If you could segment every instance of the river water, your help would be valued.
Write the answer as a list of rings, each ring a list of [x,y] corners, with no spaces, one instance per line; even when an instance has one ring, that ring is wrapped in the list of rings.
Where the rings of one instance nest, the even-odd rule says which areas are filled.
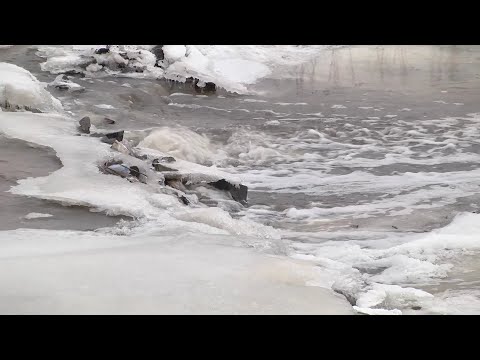
[[[199,94],[188,85],[162,80],[109,77],[71,79],[87,89],[80,94],[49,88],[52,95],[59,99],[72,117],[111,118],[117,122],[103,129],[126,130],[126,137],[179,158],[203,165],[216,167],[239,177],[249,188],[249,205],[244,207],[219,202],[216,206],[228,211],[234,219],[247,219],[279,230],[290,257],[312,263],[330,276],[331,286],[361,307],[369,307],[370,297],[383,296],[382,309],[401,309],[405,314],[440,313],[477,313],[480,309],[479,273],[475,246],[463,245],[464,237],[474,244],[476,215],[480,198],[480,144],[479,140],[480,46],[347,46],[326,50],[301,65],[279,69],[250,87],[253,95],[237,95],[220,89],[214,94]],[[62,166],[53,151],[16,140],[1,139],[0,171],[1,207],[0,229],[33,228],[87,230],[111,226],[121,219],[80,207],[67,207],[45,200],[24,197],[5,192],[18,178],[44,176]],[[35,47],[16,47],[0,50],[0,60],[17,64],[32,72],[40,81],[49,82],[57,76],[39,69],[44,59],[37,56]],[[413,295],[388,286],[420,289],[434,295],[434,299]],[[47,212],[55,216],[26,221],[23,216],[31,212]],[[358,287],[370,286],[370,295],[359,302]]]

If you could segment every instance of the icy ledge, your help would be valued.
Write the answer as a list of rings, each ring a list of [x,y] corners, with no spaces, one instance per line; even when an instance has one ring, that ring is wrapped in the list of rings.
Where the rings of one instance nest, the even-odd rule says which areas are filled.
[[[53,97],[35,77],[31,73],[24,69],[13,64],[1,62],[0,65],[0,109],[9,111],[24,110],[36,112],[61,112],[63,108],[59,100]]]

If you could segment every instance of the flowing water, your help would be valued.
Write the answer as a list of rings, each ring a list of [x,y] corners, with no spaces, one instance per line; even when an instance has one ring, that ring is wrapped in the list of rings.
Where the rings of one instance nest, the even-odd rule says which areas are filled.
[[[478,214],[480,195],[480,144],[479,140],[480,46],[347,46],[325,50],[301,65],[280,68],[250,87],[251,95],[233,94],[220,89],[214,94],[198,93],[189,85],[163,80],[104,76],[100,78],[72,77],[73,81],[85,87],[85,92],[74,93],[48,88],[73,118],[114,119],[115,125],[97,125],[102,130],[126,130],[126,137],[146,147],[166,152],[177,158],[219,169],[236,176],[249,188],[249,204],[245,207],[219,202],[217,206],[230,213],[234,219],[244,219],[272,227],[280,232],[289,257],[312,263],[326,275],[325,283],[312,285],[332,287],[361,308],[400,309],[405,313],[476,313],[480,311],[480,274],[477,264]],[[5,230],[23,227],[82,230],[111,226],[120,219],[79,207],[64,207],[55,202],[4,193],[17,179],[46,175],[62,166],[53,152],[45,148],[32,150],[31,146],[18,140],[0,139],[1,208],[0,229]],[[28,46],[0,50],[0,61],[11,62],[27,69],[41,81],[52,82],[56,76],[40,69],[41,58]],[[55,216],[27,221],[22,217],[31,212],[48,213]],[[399,286],[427,291],[432,297]]]

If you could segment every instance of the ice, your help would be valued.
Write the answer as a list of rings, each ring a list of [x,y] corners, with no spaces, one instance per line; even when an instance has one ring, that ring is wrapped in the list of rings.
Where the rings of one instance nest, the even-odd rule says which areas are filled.
[[[55,87],[55,86],[64,87],[68,88],[69,91],[79,91],[84,90],[84,87],[83,87],[76,83],[69,80],[65,79],[63,74],[61,74],[56,77],[54,81],[53,81],[48,85]]]
[[[362,308],[371,308],[376,307],[392,309],[418,306],[425,298],[430,299],[434,296],[424,291],[412,288],[405,288],[395,285],[373,284],[371,289],[358,298],[356,305]]]
[[[192,94],[178,93],[174,93],[170,94],[170,96],[192,96]]]
[[[0,231],[2,246],[0,284],[2,291],[0,298],[0,313],[5,314],[352,314],[353,310],[341,296],[323,288],[307,286],[307,282],[319,276],[311,265],[281,257],[266,256],[233,244],[237,240],[223,236],[202,236],[192,233],[158,236],[145,235],[117,236],[94,232],[31,230]]]
[[[162,49],[163,49],[164,54],[165,58],[166,59],[171,62],[175,62],[178,61],[184,57],[185,57],[187,49],[186,49],[185,45],[164,45]]]
[[[224,79],[230,82],[236,83],[236,82],[240,83],[249,84],[254,83],[258,79],[264,77],[270,73],[270,69],[266,65],[257,63],[253,61],[240,59],[228,59],[224,60],[220,60],[215,63],[215,69],[219,76]]]
[[[402,311],[397,309],[391,310],[380,309],[362,308],[357,306],[353,306],[354,310],[358,312],[358,313],[370,315],[402,315]]]
[[[280,77],[286,77],[290,76],[284,69],[303,63],[331,46],[301,46],[283,45],[279,46],[255,45],[163,45],[164,59],[161,63],[161,67],[155,66],[156,61],[155,56],[150,52],[154,45],[112,45],[108,54],[95,54],[94,50],[103,46],[93,45],[72,46],[64,45],[62,46],[39,46],[38,54],[46,58],[45,62],[41,64],[42,70],[54,73],[69,71],[85,72],[83,67],[88,66],[85,71],[90,75],[105,69],[108,74],[135,77],[158,78],[162,77],[183,82],[192,77],[199,79],[201,83],[212,82],[228,91],[240,93],[252,93],[248,86],[267,76]],[[142,72],[128,71],[120,73],[117,68],[117,64],[126,64],[126,60],[119,53],[126,53],[129,58],[128,62],[129,69],[140,68]],[[97,60],[95,64],[90,64],[93,59]]]
[[[14,110],[18,109],[33,110],[44,112],[62,112],[62,107],[61,102],[54,98],[32,74],[24,69],[13,64],[5,63],[0,63],[0,108]]]
[[[449,225],[426,234],[380,235],[380,239],[375,233],[365,234],[366,238],[375,239],[358,241],[352,240],[339,243],[335,241],[325,241],[321,244],[311,245],[296,243],[293,247],[297,253],[304,254],[306,260],[325,266],[333,281],[332,288],[349,297],[356,306],[362,309],[404,310],[418,307],[429,313],[446,313],[456,311],[454,307],[449,309],[448,300],[452,303],[456,301],[440,294],[435,296],[428,292],[411,287],[416,284],[421,285],[430,283],[436,279],[445,278],[456,260],[474,250],[480,250],[480,242],[477,235],[480,230],[479,220],[480,214],[464,213],[457,216]],[[358,269],[369,270],[360,275]],[[458,300],[467,302],[472,297],[466,296],[464,300]],[[474,309],[478,300],[469,305]]]
[[[40,178],[29,178],[21,180],[10,191],[16,194],[31,196],[54,201],[64,204],[87,206],[97,211],[102,211],[112,215],[126,215],[146,221],[152,221],[163,230],[180,228],[199,232],[227,234],[231,232],[235,234],[246,234],[260,238],[275,238],[275,230],[261,225],[254,226],[244,221],[233,221],[227,213],[222,214],[222,210],[216,215],[219,221],[213,222],[205,215],[195,215],[202,211],[208,212],[208,209],[201,209],[194,214],[200,222],[194,222],[183,210],[184,205],[176,199],[166,201],[157,184],[130,183],[119,177],[100,173],[96,164],[113,155],[126,156],[112,151],[108,145],[101,142],[96,138],[76,136],[76,126],[74,121],[67,117],[49,114],[9,113],[1,112],[0,117],[0,130],[9,136],[18,138],[38,144],[53,147],[64,166],[48,176]],[[178,160],[174,165],[185,173],[190,181],[226,179],[234,184],[238,183],[235,178],[216,169]],[[228,221],[238,226],[227,225]]]

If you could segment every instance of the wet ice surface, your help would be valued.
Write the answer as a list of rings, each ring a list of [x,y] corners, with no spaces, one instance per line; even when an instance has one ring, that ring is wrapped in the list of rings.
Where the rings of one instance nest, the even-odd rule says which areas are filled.
[[[291,256],[312,261],[336,280],[346,276],[344,283],[337,286],[345,293],[354,291],[345,285],[351,278],[360,277],[356,284],[366,282],[421,288],[449,301],[460,312],[478,312],[477,266],[459,266],[461,261],[450,256],[433,255],[431,246],[423,243],[404,252],[402,245],[422,239],[431,231],[446,226],[461,212],[472,212],[478,209],[480,183],[478,125],[480,119],[477,101],[480,84],[477,47],[423,47],[394,46],[390,47],[354,47],[328,51],[310,62],[291,70],[291,79],[276,73],[254,86],[259,95],[233,95],[220,90],[215,95],[197,93],[190,86],[164,81],[124,78],[71,78],[86,89],[84,93],[74,95],[51,88],[51,93],[61,101],[65,109],[78,119],[87,115],[98,122],[99,129],[108,129],[99,122],[105,116],[117,122],[107,127],[112,130],[125,129],[127,138],[140,141],[151,134],[149,145],[161,150],[176,151],[176,156],[205,165],[214,165],[241,178],[243,183],[249,186],[249,207],[233,212],[234,217],[248,219],[281,229],[283,239],[289,242]],[[424,306],[422,295],[411,292],[406,295],[392,288],[367,288],[363,297],[357,294],[361,304],[419,313],[411,307]],[[42,81],[51,82],[56,76],[39,71],[38,61],[22,59],[17,64],[27,68]],[[165,138],[180,131],[188,140],[166,145]],[[403,299],[374,305],[373,295]],[[447,308],[432,304],[433,313],[449,313]],[[474,246],[471,252],[462,255],[476,258]],[[153,131],[167,128],[163,137]],[[458,238],[466,235],[459,228]]]
[[[0,135],[0,230],[8,230],[20,228],[64,229],[81,230],[92,230],[102,227],[115,225],[122,217],[110,217],[97,213],[90,212],[87,208],[75,206],[66,207],[56,203],[44,200],[11,194],[8,190],[16,184],[17,180],[29,177],[45,176],[61,167],[61,163],[56,156],[54,150],[16,139],[11,139]],[[30,214],[43,214],[48,213],[52,217],[26,216]]]

